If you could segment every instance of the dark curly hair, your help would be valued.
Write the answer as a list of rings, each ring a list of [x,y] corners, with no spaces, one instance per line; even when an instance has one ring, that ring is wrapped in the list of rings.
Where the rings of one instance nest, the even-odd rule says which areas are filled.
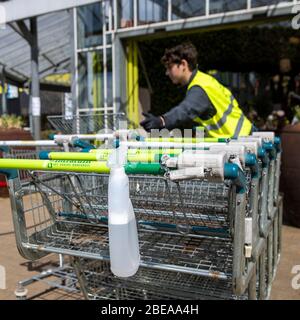
[[[166,49],[164,55],[161,59],[162,65],[163,63],[165,67],[167,67],[172,64],[180,64],[183,59],[187,61],[189,69],[191,71],[197,68],[197,64],[198,54],[196,49],[194,45],[190,42],[186,42],[169,49]]]

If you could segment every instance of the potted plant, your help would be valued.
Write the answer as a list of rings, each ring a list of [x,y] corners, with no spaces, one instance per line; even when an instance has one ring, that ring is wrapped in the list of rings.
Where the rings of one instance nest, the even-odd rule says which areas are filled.
[[[9,115],[5,114],[5,115],[0,116],[0,139],[1,141],[6,140],[6,141],[11,140],[31,140],[32,138],[30,132],[23,129],[24,122],[22,118],[19,116],[13,115]]]
[[[30,132],[23,129],[24,122],[20,116],[12,115],[2,115],[0,118],[0,141],[21,140],[33,140]],[[7,196],[8,194],[5,177],[2,175],[0,175],[0,196]],[[10,148],[9,153],[12,155],[9,157],[13,157],[13,150],[20,149],[20,147],[16,147],[14,148]],[[3,151],[0,147],[0,157],[3,158]],[[33,149],[30,147],[22,147],[22,149]],[[7,150],[4,151],[7,152]]]

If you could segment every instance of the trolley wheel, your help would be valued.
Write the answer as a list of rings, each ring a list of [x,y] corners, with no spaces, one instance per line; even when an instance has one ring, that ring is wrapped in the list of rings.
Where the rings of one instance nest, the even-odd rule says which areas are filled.
[[[27,299],[28,289],[25,288],[22,284],[18,284],[16,289],[15,292],[14,291],[17,300],[25,300]]]

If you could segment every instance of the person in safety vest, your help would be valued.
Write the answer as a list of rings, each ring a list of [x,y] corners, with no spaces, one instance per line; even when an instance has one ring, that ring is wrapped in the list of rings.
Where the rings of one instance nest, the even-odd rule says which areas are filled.
[[[148,132],[152,129],[161,129],[165,128],[171,130],[178,128],[182,128],[191,129],[197,127],[204,127],[206,136],[215,138],[222,137],[236,138],[240,136],[246,136],[250,135],[253,129],[251,123],[243,113],[239,106],[237,101],[229,90],[218,82],[215,78],[198,70],[197,67],[197,51],[193,44],[189,43],[185,43],[176,46],[170,49],[166,49],[164,55],[161,60],[166,68],[166,73],[174,84],[187,87],[186,95],[183,101],[166,113],[160,116],[155,116],[150,113],[143,113],[145,118],[140,124]]]

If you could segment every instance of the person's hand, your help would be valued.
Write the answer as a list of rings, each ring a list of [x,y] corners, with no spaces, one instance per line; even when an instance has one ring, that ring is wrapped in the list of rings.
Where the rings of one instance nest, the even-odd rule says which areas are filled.
[[[140,125],[146,130],[144,131],[150,132],[151,129],[162,129],[164,126],[162,118],[159,116],[154,116],[153,114],[149,113],[142,113],[145,118],[144,120],[140,122]]]

